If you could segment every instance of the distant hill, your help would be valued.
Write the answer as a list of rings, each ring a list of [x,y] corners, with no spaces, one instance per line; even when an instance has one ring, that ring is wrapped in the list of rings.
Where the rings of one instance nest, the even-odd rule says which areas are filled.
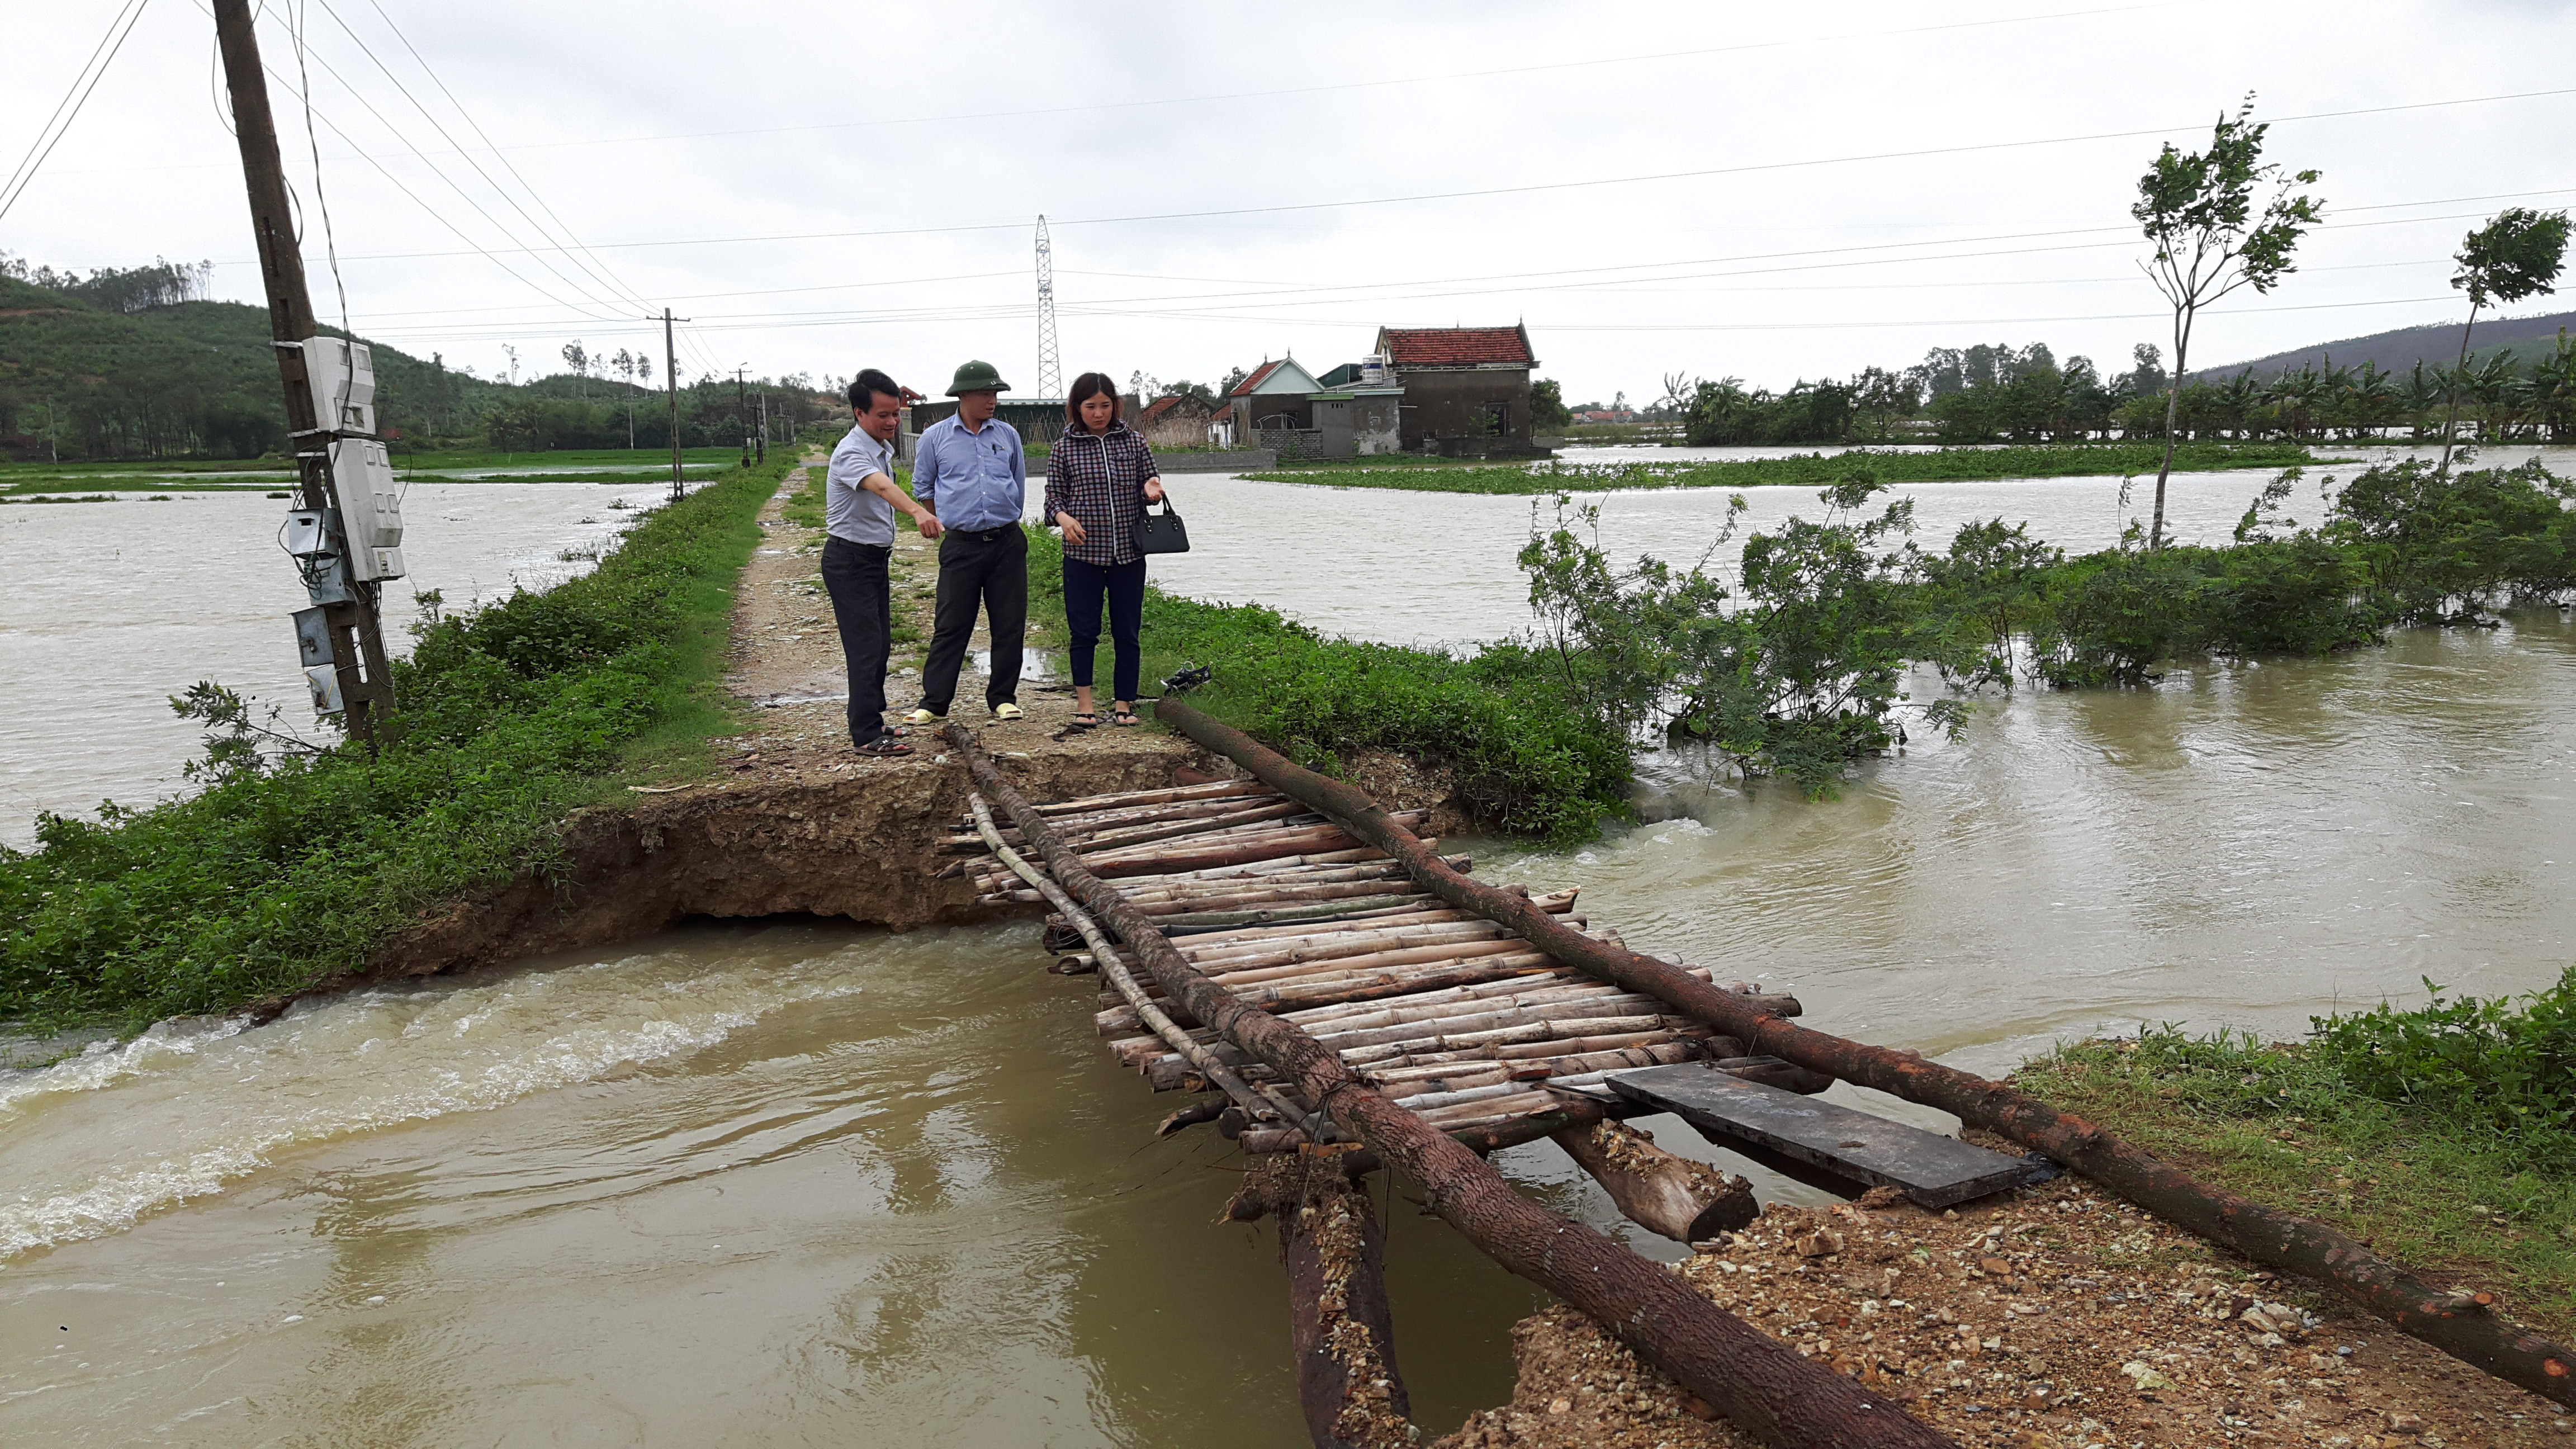
[[[0,276],[0,450],[21,458],[45,457],[58,444],[67,458],[196,455],[249,457],[284,449],[288,432],[265,309],[229,302],[189,301],[122,311],[12,277]],[[451,432],[485,409],[500,388],[376,342],[373,346],[381,424]]]
[[[2374,361],[2385,372],[2408,372],[2420,360],[2429,366],[2450,366],[2458,360],[2461,323],[2453,321],[2338,340],[2193,372],[2197,379],[2213,381],[2231,378],[2249,367],[2260,377],[2309,364],[2322,368],[2329,356],[2336,365],[2355,367]],[[2561,328],[2576,336],[2576,310],[2517,318],[2480,318],[2473,333],[2474,359],[2482,360],[2501,351],[2511,351],[2525,364],[2552,352]]]
[[[0,272],[0,461],[75,460],[182,457],[250,458],[286,450],[288,429],[266,309],[241,303],[162,299],[148,292],[76,283],[78,292]],[[623,446],[632,437],[639,446],[668,447],[670,416],[661,391],[611,378],[560,373],[513,386],[449,369],[373,341],[378,426],[389,438],[508,439],[521,450]],[[682,439],[686,445],[730,444],[749,431],[734,415],[739,394],[733,378],[699,378],[681,389]],[[771,399],[796,424],[832,415],[834,400],[797,380]]]

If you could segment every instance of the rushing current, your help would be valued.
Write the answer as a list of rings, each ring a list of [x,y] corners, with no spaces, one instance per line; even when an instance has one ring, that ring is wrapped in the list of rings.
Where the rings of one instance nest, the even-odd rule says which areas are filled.
[[[305,1006],[260,1029],[176,1022],[0,1083],[0,1444],[1302,1444],[1286,1354],[1285,1292],[1268,1231],[1213,1223],[1242,1162],[1203,1128],[1157,1144],[1151,1127],[1171,1106],[1110,1066],[1090,1028],[1093,983],[1045,975],[1030,924],[887,933],[803,920],[703,924],[639,942]],[[1814,1024],[1997,1071],[2060,1037],[2165,1022],[2297,1033],[2310,1015],[2445,986],[2492,995],[2538,987],[2576,956],[2576,621],[2543,608],[2492,631],[2416,631],[2334,658],[2188,666],[2151,689],[1990,696],[1955,742],[1922,737],[1820,804],[1768,783],[1748,790],[1685,752],[1649,757],[1638,785],[1641,819],[1571,853],[1477,841],[1480,876],[1584,888],[1583,908],[1632,940],[1797,992]],[[1270,603],[1331,630],[1406,641],[1481,640],[1520,627],[1524,591],[1508,557],[1528,528],[1530,500],[1176,480],[1198,551],[1159,570],[1168,587]],[[1427,1429],[1509,1393],[1508,1325],[1539,1300],[1398,1195],[1386,1204],[1399,1357]],[[1999,512],[2073,548],[2107,543],[2121,525],[2113,479],[1914,488],[1926,543]],[[1608,496],[1601,526],[1613,550],[1693,555],[1724,508],[1706,494]],[[1505,1153],[1504,1168],[1537,1197],[1653,1251],[1551,1147]],[[2172,507],[2186,537],[2223,537],[2261,477],[2179,478]],[[1813,489],[1753,491],[1756,523],[1813,507]],[[109,655],[101,674],[139,698],[175,688]],[[1743,1170],[1666,1119],[1658,1140]],[[33,728],[14,680],[0,729]]]

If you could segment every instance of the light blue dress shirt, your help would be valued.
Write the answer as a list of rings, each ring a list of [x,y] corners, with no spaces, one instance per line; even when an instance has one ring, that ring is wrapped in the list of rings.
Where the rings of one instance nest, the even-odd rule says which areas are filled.
[[[997,420],[988,420],[979,431],[968,431],[954,414],[933,424],[919,438],[911,481],[915,498],[926,502],[945,527],[979,531],[1020,523],[1025,511],[1026,460],[1018,429]]]

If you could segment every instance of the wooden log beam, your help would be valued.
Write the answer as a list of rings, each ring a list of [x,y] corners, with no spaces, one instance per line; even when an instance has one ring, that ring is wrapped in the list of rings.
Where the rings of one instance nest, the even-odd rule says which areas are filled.
[[[1391,1314],[1383,1278],[1384,1237],[1367,1194],[1343,1171],[1308,1160],[1271,1157],[1255,1167],[1228,1206],[1227,1218],[1245,1222],[1265,1216],[1275,1219],[1290,1290],[1292,1343],[1298,1376],[1300,1408],[1317,1449],[1404,1449],[1419,1441],[1409,1421],[1409,1400],[1395,1362]]]
[[[1421,1185],[1428,1205],[1503,1266],[1571,1302],[1759,1440],[1779,1446],[1930,1446],[1952,1442],[1853,1380],[1801,1357],[1725,1311],[1665,1270],[1599,1233],[1532,1204],[1476,1153],[1416,1115],[1397,1107],[1304,1031],[1237,1000],[1197,971],[1105,882],[1060,844],[963,726],[951,722],[940,735],[962,757],[979,789],[1002,806],[1038,849],[1055,881],[1121,934],[1166,994],[1260,1060],[1394,1168]]]
[[[1998,1082],[1927,1061],[1919,1054],[1860,1043],[1794,1025],[1665,962],[1565,930],[1525,901],[1445,869],[1358,790],[1309,771],[1178,699],[1157,704],[1157,716],[1203,746],[1229,757],[1280,792],[1310,803],[1358,837],[1406,864],[1417,880],[1447,901],[1503,924],[1566,964],[1656,998],[1745,1042],[1750,1050],[1935,1108],[2049,1156],[2146,1209],[2263,1264],[2319,1281],[2393,1326],[2516,1385],[2563,1404],[2576,1405],[2576,1352],[2493,1314],[2474,1297],[2443,1290],[2322,1223],[2210,1186],[2084,1119]]]
[[[1747,1178],[1729,1176],[1708,1165],[1656,1147],[1649,1133],[1605,1119],[1582,1129],[1569,1128],[1550,1135],[1553,1140],[1602,1187],[1624,1216],[1658,1234],[1684,1244],[1700,1243],[1750,1224],[1761,1210]]]

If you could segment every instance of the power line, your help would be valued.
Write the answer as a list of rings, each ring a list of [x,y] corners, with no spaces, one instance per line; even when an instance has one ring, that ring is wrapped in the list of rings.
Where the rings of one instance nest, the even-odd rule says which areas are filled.
[[[150,0],[132,0],[129,7],[110,20],[107,30],[56,108],[5,185],[0,185],[0,218],[4,218],[33,181],[47,158],[67,133],[138,23]]]
[[[548,253],[560,253],[561,247],[529,247],[521,244],[516,234],[406,136],[386,115],[326,59],[316,56],[320,65],[394,140],[419,159],[435,176],[523,254],[533,257],[560,282],[583,296],[588,305],[612,313],[626,305],[599,297],[580,280],[567,275],[548,259]],[[361,150],[361,155],[381,169],[381,163]],[[334,125],[344,137],[348,133]]]
[[[420,101],[420,95],[415,95],[409,85],[402,84],[402,77],[394,74],[394,68],[384,63],[384,57],[379,57],[374,46],[366,45],[366,36],[361,36],[342,14],[330,6],[330,0],[322,0],[322,9],[353,43],[366,58],[401,94],[405,101],[410,101],[415,111],[420,111],[420,120],[427,121],[433,131],[438,131],[438,139],[442,139],[474,169],[474,175],[478,175],[487,186],[514,211],[518,211],[518,217],[536,230],[536,235],[549,244],[549,250],[565,260],[590,279],[589,285],[576,276],[570,276],[552,263],[546,263],[546,269],[577,291],[606,312],[619,312],[627,307],[653,307],[647,300],[628,286],[602,263],[595,263],[595,258],[590,258],[579,237],[572,236],[572,230],[545,200],[533,186],[528,186],[526,175],[521,175],[506,157],[499,157],[503,167],[517,180],[521,191],[528,193],[528,198],[538,206],[562,233],[562,237],[557,237],[546,228],[546,222],[539,222],[508,188],[482,167],[482,162],[477,162],[456,139],[430,108]],[[422,59],[418,46],[413,46],[409,36],[402,35],[402,26],[397,26],[392,15],[384,14],[384,5],[374,5],[374,9],[398,41],[412,54],[412,62],[419,64],[423,75],[430,77],[430,85],[434,85],[446,99],[471,129],[488,144],[490,137],[471,111],[467,111],[448,85],[428,63],[428,59]],[[448,184],[459,196],[463,196],[496,227],[500,227],[500,220],[477,204],[445,173],[438,173],[438,167],[417,145],[404,139],[404,143],[422,161],[422,165],[430,165],[430,170],[440,175],[440,180],[448,180]],[[400,139],[398,131],[394,131],[394,124],[372,106],[368,106],[368,113],[374,113],[377,119]],[[590,284],[596,284],[608,295],[608,299],[603,299],[598,292],[590,289]],[[348,77],[340,77],[336,71],[331,73],[344,85],[348,85]],[[574,248],[579,248],[584,255],[574,255]],[[507,235],[507,229],[502,226],[502,235]],[[693,340],[693,351],[696,351],[696,340]],[[361,106],[366,106],[366,102],[361,97]],[[697,361],[707,361],[702,355]]]
[[[1790,170],[2171,135],[2200,129],[2199,122],[2179,125],[1758,163],[1727,167],[1499,187],[1244,207],[1052,219],[1054,226],[1092,226],[1266,215],[1508,196]],[[778,242],[845,240],[1017,230],[1024,222],[996,221],[929,226],[691,238],[672,238],[596,243],[599,250],[738,245]],[[2282,124],[2576,95],[2575,87],[2338,110],[2272,118],[2266,124]],[[454,254],[435,252],[374,254],[362,260],[424,259]]]
[[[989,121],[1295,97],[1649,63],[1962,30],[1980,29],[2173,8],[2196,0],[2165,0],[2151,3],[1952,22],[1873,31],[1868,30],[1529,65],[1256,90],[1160,97],[1060,106],[934,114],[845,122],[520,143],[507,149],[485,142],[493,152],[725,138],[910,125],[947,124],[962,120]],[[191,169],[183,167],[114,168],[119,169]]]

